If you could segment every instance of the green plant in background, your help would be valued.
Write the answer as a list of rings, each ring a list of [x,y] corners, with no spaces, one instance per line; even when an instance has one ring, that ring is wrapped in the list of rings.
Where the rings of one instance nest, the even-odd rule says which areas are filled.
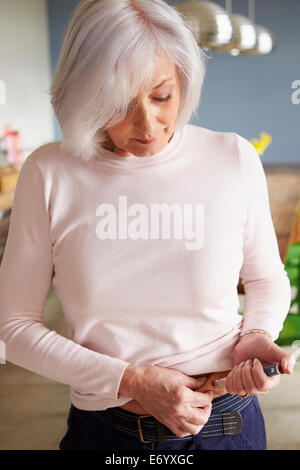
[[[289,278],[291,287],[295,287],[296,294],[294,298],[292,299],[289,311],[284,323],[283,328],[279,336],[275,342],[280,346],[285,345],[291,345],[295,340],[299,340],[300,336],[300,242],[289,244],[285,262],[285,269]],[[297,307],[297,312],[294,313],[295,307]]]

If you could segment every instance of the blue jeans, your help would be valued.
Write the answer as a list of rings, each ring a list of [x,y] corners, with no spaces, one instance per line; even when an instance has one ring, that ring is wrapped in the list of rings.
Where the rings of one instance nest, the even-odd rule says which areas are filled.
[[[230,436],[218,435],[211,437],[205,437],[205,425],[197,435],[192,435],[187,438],[161,443],[157,442],[147,443],[142,443],[138,437],[129,435],[113,427],[113,408],[94,412],[93,411],[81,410],[71,404],[68,419],[68,428],[66,433],[59,445],[59,450],[163,450],[181,450],[185,451],[208,450],[266,450],[266,436],[264,420],[257,397],[254,396],[251,402],[240,412],[243,422],[242,433]],[[212,412],[218,399],[212,401]]]

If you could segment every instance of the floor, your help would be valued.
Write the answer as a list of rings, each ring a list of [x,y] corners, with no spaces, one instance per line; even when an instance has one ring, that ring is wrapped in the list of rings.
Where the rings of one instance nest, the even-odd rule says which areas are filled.
[[[66,430],[66,423],[70,402],[68,385],[57,383],[7,362],[0,367],[0,450],[58,450],[58,445]],[[300,450],[300,367],[296,365],[293,376],[282,376],[281,384],[278,388],[259,398],[266,422],[268,445],[268,450]],[[44,322],[46,326],[65,336],[66,331],[60,303],[51,288],[46,302],[44,312]]]

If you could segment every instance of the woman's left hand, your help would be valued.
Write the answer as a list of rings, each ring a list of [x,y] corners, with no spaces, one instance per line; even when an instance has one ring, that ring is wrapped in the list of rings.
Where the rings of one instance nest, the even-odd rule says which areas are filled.
[[[269,377],[263,372],[263,366],[274,364],[281,364],[284,373],[291,374],[295,363],[293,356],[281,348],[266,336],[258,333],[252,333],[242,337],[234,348],[232,360],[233,367],[226,379],[226,387],[227,393],[233,394],[237,394],[241,396],[248,394],[252,395],[265,394],[272,389],[277,387],[280,382],[280,375]]]

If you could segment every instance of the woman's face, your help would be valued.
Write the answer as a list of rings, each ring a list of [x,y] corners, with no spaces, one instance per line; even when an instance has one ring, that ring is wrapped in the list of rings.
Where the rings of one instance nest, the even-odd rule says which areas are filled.
[[[109,149],[121,156],[128,156],[133,154],[137,156],[150,156],[163,150],[171,139],[175,130],[176,122],[180,101],[180,81],[176,66],[167,56],[158,56],[155,65],[154,79],[149,90],[140,92],[138,96],[133,100],[134,107],[129,107],[128,112],[124,120],[120,123],[113,127],[106,129],[109,141]],[[144,140],[150,140],[155,138],[155,142],[143,144],[135,139]]]

